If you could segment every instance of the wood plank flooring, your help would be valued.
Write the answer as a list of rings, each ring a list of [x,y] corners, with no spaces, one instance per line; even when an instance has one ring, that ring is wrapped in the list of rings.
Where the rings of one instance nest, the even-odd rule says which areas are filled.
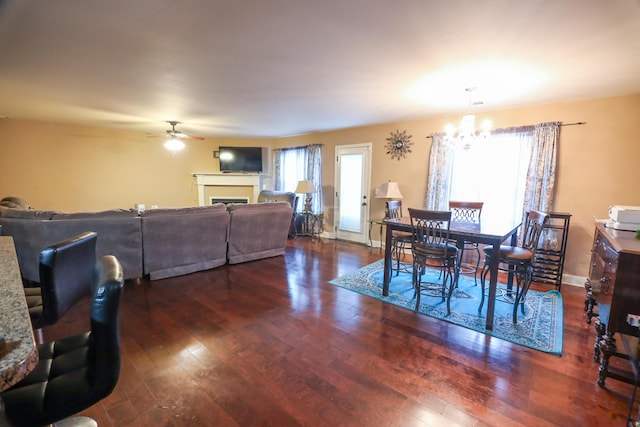
[[[563,286],[564,316],[564,347],[562,356],[551,355],[515,345],[333,286],[326,282],[381,258],[379,250],[332,240],[313,241],[300,238],[288,242],[287,255],[158,281],[126,284],[121,307],[122,367],[119,383],[111,396],[84,412],[103,426],[477,426],[625,426],[630,385],[609,379],[604,389],[597,385],[598,366],[593,360],[593,328],[584,321],[584,288]],[[77,305],[59,323],[43,331],[46,341],[88,329],[88,300]]]

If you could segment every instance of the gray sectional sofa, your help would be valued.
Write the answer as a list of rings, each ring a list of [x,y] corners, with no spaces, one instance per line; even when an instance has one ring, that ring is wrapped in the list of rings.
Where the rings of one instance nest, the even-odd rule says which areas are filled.
[[[144,274],[149,276],[151,280],[175,276],[218,267],[226,263],[227,257],[227,237],[229,222],[229,214],[224,204],[216,204],[211,206],[161,209],[146,210],[142,218],[142,249]]]
[[[34,282],[39,282],[39,252],[45,247],[86,231],[95,231],[98,235],[96,251],[98,257],[111,254],[116,256],[121,262],[126,278],[142,277],[142,247],[141,218],[131,211],[121,210],[65,214],[51,211],[12,209],[1,209],[0,220],[4,234],[13,237],[17,255],[23,279]]]
[[[39,254],[42,248],[85,231],[94,231],[98,233],[96,252],[98,256],[113,254],[121,261],[126,279],[134,279],[146,276],[153,280],[214,268],[227,263],[231,264],[284,254],[293,210],[288,202],[228,205],[219,204],[208,206],[148,210],[140,217],[135,210],[112,210],[96,212],[64,213],[31,209],[24,204],[19,206],[6,202],[5,198],[0,201],[0,224],[4,235],[13,236],[23,279],[35,282],[39,281]]]
[[[273,203],[239,204],[228,205],[230,220],[227,257],[230,264],[245,262],[284,254],[292,216],[292,208],[288,202],[271,202]]]

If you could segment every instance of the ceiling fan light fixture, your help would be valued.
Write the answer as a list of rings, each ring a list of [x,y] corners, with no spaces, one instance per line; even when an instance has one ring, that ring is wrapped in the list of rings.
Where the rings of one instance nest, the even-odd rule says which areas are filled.
[[[183,142],[176,138],[172,138],[167,140],[164,144],[165,148],[174,152],[180,151],[184,149],[185,148],[185,144]]]

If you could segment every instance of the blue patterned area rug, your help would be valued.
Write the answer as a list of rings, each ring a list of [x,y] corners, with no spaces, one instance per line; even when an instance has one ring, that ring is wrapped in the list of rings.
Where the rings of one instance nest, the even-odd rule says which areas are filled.
[[[460,275],[459,284],[451,299],[451,314],[447,316],[446,303],[439,295],[430,296],[428,291],[423,292],[421,298],[420,313],[521,345],[544,352],[560,355],[562,351],[563,329],[563,310],[561,294],[557,291],[542,292],[531,290],[527,293],[524,315],[518,307],[518,322],[515,326],[512,321],[513,304],[500,300],[511,298],[505,294],[496,301],[493,332],[485,329],[487,303],[486,299],[481,313],[477,313],[481,295],[481,285],[476,286],[472,277]],[[356,271],[329,281],[330,284],[354,291],[414,311],[415,301],[411,273],[401,271],[398,276],[393,273],[388,297],[382,297],[383,269],[383,260],[379,260]],[[423,282],[438,282],[438,271],[429,269],[423,278]],[[505,284],[498,283],[498,295],[504,294]]]

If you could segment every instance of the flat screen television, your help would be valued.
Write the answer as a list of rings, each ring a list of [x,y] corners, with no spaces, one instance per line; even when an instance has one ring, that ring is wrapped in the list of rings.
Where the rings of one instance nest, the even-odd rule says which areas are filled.
[[[249,173],[247,172],[259,173],[263,172],[263,168],[262,147],[219,147],[220,172],[240,172]]]

